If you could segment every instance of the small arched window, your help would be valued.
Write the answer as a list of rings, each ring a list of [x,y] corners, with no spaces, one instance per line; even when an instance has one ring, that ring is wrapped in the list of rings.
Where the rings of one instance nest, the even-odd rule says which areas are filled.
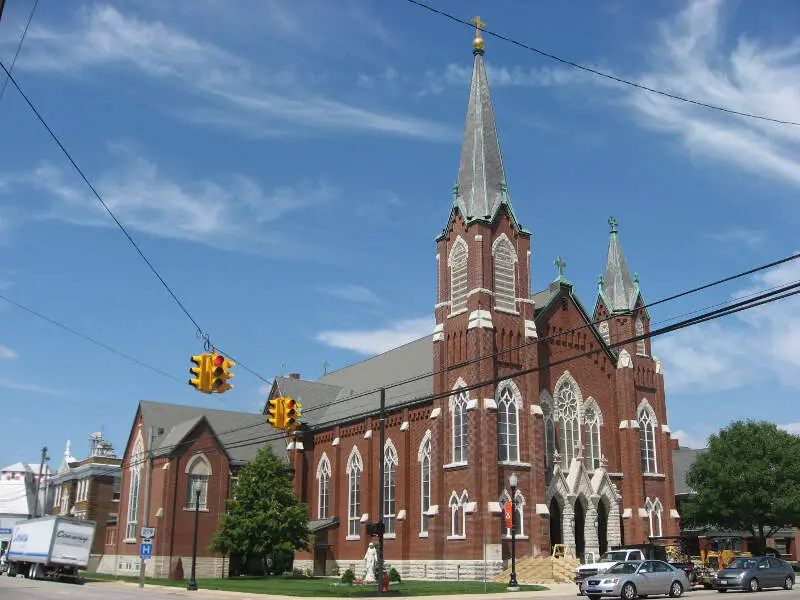
[[[584,422],[585,434],[587,445],[587,465],[590,470],[599,469],[601,461],[601,451],[600,428],[602,420],[600,410],[596,403],[590,398],[584,411]]]
[[[384,458],[383,507],[385,534],[390,535],[395,535],[396,513],[396,495],[397,469],[399,462],[397,451],[391,440],[387,440],[385,445]]]
[[[657,420],[654,412],[650,404],[645,401],[640,406],[637,412],[637,420],[639,425],[641,460],[642,472],[648,474],[657,473],[655,432]]]
[[[468,288],[468,248],[466,243],[463,239],[459,237],[454,244],[450,253],[449,258],[451,293],[451,313],[455,313],[461,311],[466,310],[467,306]]]
[[[644,325],[641,316],[637,315],[635,322],[635,333],[636,337],[643,336],[645,332],[644,331]],[[638,339],[636,343],[636,350],[637,354],[642,355],[646,355],[646,339]]]
[[[495,306],[501,310],[516,311],[516,297],[515,267],[517,260],[517,256],[513,246],[506,235],[503,234],[495,240],[492,247],[494,270],[494,288]]]
[[[499,460],[515,462],[520,460],[519,455],[519,444],[518,407],[510,386],[506,386],[501,391],[498,404],[498,430],[499,452]]]
[[[317,467],[318,493],[318,519],[325,519],[329,517],[330,501],[330,481],[332,472],[330,462],[326,454],[324,452]]]
[[[208,488],[210,477],[212,473],[211,465],[207,458],[203,453],[193,455],[186,467],[187,479],[187,509],[196,510],[207,510]],[[198,490],[200,493],[198,502],[197,494]]]
[[[357,539],[360,535],[360,520],[361,516],[360,501],[360,476],[363,470],[363,462],[358,448],[354,446],[348,461],[346,470],[348,475],[348,537]]]
[[[466,536],[466,505],[468,502],[468,495],[465,490],[460,497],[453,490],[448,504],[450,509],[451,517],[451,538],[462,538]]]
[[[431,504],[431,436],[429,430],[425,435],[419,449],[418,455],[418,459],[420,463],[420,512],[421,516],[420,531],[421,534],[427,534],[428,530],[428,514]]]
[[[468,397],[467,392],[460,392],[451,397],[452,434],[453,463],[463,463],[468,461]]]

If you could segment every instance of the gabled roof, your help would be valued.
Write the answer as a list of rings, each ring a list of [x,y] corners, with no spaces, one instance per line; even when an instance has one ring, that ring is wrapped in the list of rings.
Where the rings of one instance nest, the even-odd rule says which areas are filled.
[[[691,495],[695,493],[689,486],[686,481],[686,476],[698,456],[706,451],[705,449],[694,449],[686,447],[680,447],[676,450],[672,450],[673,474],[673,478],[676,496],[687,495]]]
[[[192,430],[205,418],[215,434],[218,441],[234,465],[242,465],[252,460],[265,443],[269,443],[277,457],[287,460],[286,443],[267,422],[262,414],[258,414],[214,409],[149,401],[140,401],[140,407],[144,428],[153,427],[154,435],[152,451],[157,455],[164,455],[170,452],[187,437]]]

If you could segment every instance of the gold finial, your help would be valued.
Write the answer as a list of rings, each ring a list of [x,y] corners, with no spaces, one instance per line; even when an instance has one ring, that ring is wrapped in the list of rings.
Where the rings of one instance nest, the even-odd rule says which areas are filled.
[[[485,42],[482,37],[481,30],[485,25],[481,20],[479,16],[478,16],[470,21],[475,24],[476,28],[476,36],[473,42],[473,46],[474,50],[479,51],[484,51]]]

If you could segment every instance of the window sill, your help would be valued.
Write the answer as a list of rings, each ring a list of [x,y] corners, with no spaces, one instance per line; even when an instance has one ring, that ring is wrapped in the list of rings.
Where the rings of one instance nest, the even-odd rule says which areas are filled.
[[[516,540],[528,540],[529,536],[523,534],[521,535],[517,535],[513,538]],[[503,540],[512,540],[512,536],[504,534],[502,537]]]
[[[644,477],[656,479],[665,479],[665,474],[653,472],[647,472],[643,473]]]
[[[429,537],[429,533],[426,531],[424,532],[420,532],[418,537],[423,539],[427,539]]]
[[[137,544],[138,542],[138,540],[134,538],[126,538],[122,540],[123,543],[128,544]]]
[[[464,535],[460,535],[454,536],[450,535],[452,536],[447,536],[447,540],[449,541],[462,540],[466,540],[466,536]]]
[[[495,306],[494,308],[496,312],[499,312],[507,314],[516,315],[520,315],[520,312],[518,310],[505,308],[503,307]]]
[[[360,540],[360,535],[347,535],[345,539],[347,541],[356,541]]]
[[[443,469],[447,470],[454,469],[464,468],[468,467],[468,461],[459,461],[457,462],[453,462],[443,465]]]
[[[517,461],[502,460],[497,463],[502,466],[506,466],[531,469],[531,463]]]
[[[183,511],[186,512],[194,512],[198,510],[193,507],[183,507]],[[207,513],[210,512],[210,509],[206,507],[205,508],[201,507],[198,512],[204,513],[203,512]]]
[[[454,312],[452,312],[446,317],[449,319],[468,312],[468,308],[464,308]]]
[[[384,534],[384,540],[392,540],[396,539],[396,533],[386,533],[388,534]]]

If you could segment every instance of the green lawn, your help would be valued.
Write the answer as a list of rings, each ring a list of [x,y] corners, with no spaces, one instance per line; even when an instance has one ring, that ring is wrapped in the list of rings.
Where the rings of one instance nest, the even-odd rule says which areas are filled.
[[[333,585],[339,580],[332,578],[311,578],[288,576],[258,578],[248,577],[225,579],[197,580],[200,589],[297,596],[302,597],[347,597],[368,596],[377,595],[376,586],[346,585]],[[392,585],[390,595],[411,596],[465,594],[484,594],[484,582],[455,582],[409,581]],[[139,579],[132,577],[116,577],[107,575],[87,574],[86,581],[110,581],[114,580],[135,582]],[[146,583],[175,587],[186,587],[186,581],[157,580],[148,579]],[[485,592],[492,593],[503,592],[506,588],[505,584],[487,583]],[[527,585],[521,587],[521,591],[537,591],[549,589],[543,586]]]

